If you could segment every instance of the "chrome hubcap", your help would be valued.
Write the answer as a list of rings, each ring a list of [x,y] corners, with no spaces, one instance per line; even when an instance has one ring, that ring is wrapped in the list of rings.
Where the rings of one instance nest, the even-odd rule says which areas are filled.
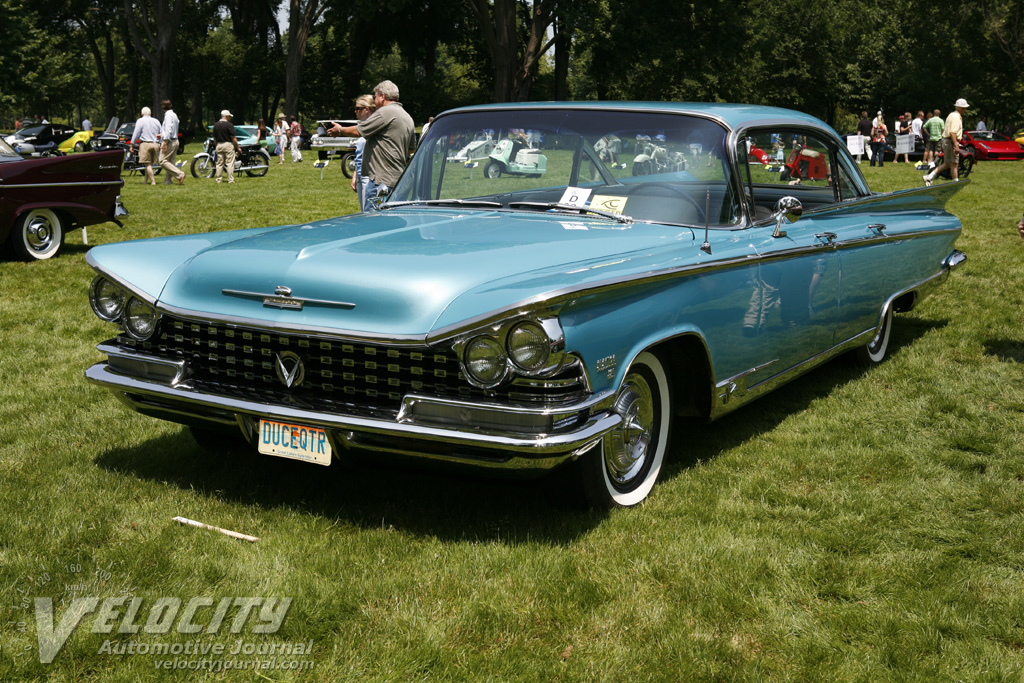
[[[29,223],[26,230],[26,241],[30,249],[38,252],[47,250],[51,245],[53,241],[52,225],[44,218],[33,218]]]
[[[631,375],[625,383],[616,402],[615,410],[623,417],[622,424],[606,437],[604,452],[607,469],[611,480],[621,486],[628,486],[644,468],[647,463],[650,450],[655,419],[655,408],[653,395],[648,383],[640,375]]]

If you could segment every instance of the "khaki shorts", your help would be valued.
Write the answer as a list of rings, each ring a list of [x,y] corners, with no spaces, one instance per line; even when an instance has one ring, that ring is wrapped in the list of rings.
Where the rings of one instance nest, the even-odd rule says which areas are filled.
[[[944,157],[944,162],[947,162],[951,164],[958,164],[958,152],[954,151],[954,142],[949,138],[943,138],[941,142],[942,146],[942,150]]]
[[[155,142],[142,142],[139,147],[139,163],[146,165],[156,165],[158,162],[159,148],[159,144]]]

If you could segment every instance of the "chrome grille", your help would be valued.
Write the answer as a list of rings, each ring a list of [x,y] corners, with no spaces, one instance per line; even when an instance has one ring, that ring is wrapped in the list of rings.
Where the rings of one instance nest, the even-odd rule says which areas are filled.
[[[502,389],[487,391],[473,388],[465,379],[456,356],[426,347],[388,346],[181,319],[164,314],[152,339],[140,343],[123,333],[117,337],[118,345],[159,357],[188,360],[189,379],[195,388],[213,393],[302,406],[314,409],[360,413],[382,409],[398,412],[405,394],[420,394],[455,399],[504,400],[525,403],[558,403],[580,397],[587,387],[577,363],[550,380],[518,379]],[[297,354],[302,360],[305,374],[301,383],[288,389],[274,368],[279,355],[286,352]]]

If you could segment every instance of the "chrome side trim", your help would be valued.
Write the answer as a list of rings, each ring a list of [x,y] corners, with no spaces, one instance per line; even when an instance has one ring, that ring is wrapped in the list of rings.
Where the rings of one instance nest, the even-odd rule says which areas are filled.
[[[17,183],[10,183],[6,184],[0,181],[0,186],[3,186],[5,190],[10,191],[22,188],[42,188],[65,187],[85,187],[111,185],[118,185],[122,184],[121,178],[117,180],[103,181],[86,181],[74,182],[52,183],[27,183],[23,184]]]
[[[551,434],[524,435],[480,429],[455,429],[395,422],[390,420],[337,415],[281,405],[269,405],[254,401],[204,394],[191,390],[186,383],[176,387],[118,374],[105,361],[87,368],[85,375],[87,380],[113,391],[123,401],[139,412],[163,412],[179,416],[181,422],[208,420],[207,415],[213,415],[213,421],[226,425],[233,417],[246,416],[292,422],[339,432],[347,439],[359,433],[394,439],[397,445],[408,439],[440,443],[455,447],[503,451],[519,460],[557,455],[569,457],[583,452],[621,424],[621,417],[614,412],[604,411],[583,416],[581,425],[567,432]],[[514,467],[506,463],[498,463],[504,467]]]

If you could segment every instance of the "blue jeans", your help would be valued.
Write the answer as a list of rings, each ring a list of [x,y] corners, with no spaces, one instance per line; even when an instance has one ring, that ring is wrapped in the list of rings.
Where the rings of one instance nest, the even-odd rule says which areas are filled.
[[[376,197],[379,191],[386,193],[390,188],[382,184],[377,184],[373,179],[368,178],[364,179],[365,185],[365,191],[363,207],[363,211],[369,211],[373,209],[371,200]]]
[[[871,166],[875,166],[877,160],[877,165],[880,167],[884,165],[884,154],[885,142],[871,142],[872,156],[870,164]]]

